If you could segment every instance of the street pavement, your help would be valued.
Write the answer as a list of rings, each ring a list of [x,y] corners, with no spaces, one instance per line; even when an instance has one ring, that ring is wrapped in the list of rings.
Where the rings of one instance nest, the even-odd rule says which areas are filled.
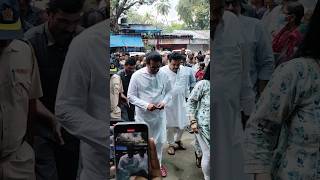
[[[185,132],[182,137],[182,141],[187,149],[185,150],[179,150],[175,152],[175,155],[168,155],[167,152],[167,148],[168,146],[166,145],[163,152],[163,164],[167,166],[168,170],[168,176],[162,179],[167,180],[204,180],[201,168],[198,168],[196,165],[193,145],[191,144],[194,138],[194,135],[190,134],[187,132]],[[114,178],[110,180],[115,180]]]
[[[163,180],[204,180],[201,168],[197,168],[195,160],[194,149],[191,143],[194,139],[194,135],[190,134],[187,132],[185,132],[182,137],[182,141],[187,149],[188,150],[177,150],[174,155],[168,155],[167,152],[167,147],[169,146],[165,146],[163,154],[163,164],[167,166],[168,170],[168,176]]]

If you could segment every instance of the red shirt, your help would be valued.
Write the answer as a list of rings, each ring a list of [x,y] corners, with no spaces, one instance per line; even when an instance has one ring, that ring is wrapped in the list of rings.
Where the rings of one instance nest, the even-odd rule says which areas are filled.
[[[298,27],[294,28],[293,30],[289,30],[288,27],[285,26],[274,38],[272,42],[272,47],[274,52],[277,53],[285,53],[282,55],[285,55],[285,61],[289,60],[294,54],[295,52],[295,48],[301,43],[302,39],[302,34],[299,32]]]
[[[204,76],[205,73],[204,70],[198,70],[195,75],[196,79],[198,80],[202,80]]]

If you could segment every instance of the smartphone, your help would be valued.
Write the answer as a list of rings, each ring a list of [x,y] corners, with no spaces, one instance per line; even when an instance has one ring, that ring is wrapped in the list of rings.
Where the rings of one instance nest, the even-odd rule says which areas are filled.
[[[122,122],[124,121],[118,120],[113,120],[115,121],[110,121],[110,151],[109,162],[110,166],[116,165],[114,164],[115,162],[115,158],[114,160],[115,155],[114,148],[114,137],[113,139],[114,135],[114,128],[115,124]]]
[[[127,122],[122,122],[115,124],[113,131],[114,135],[114,150],[116,170],[116,180],[130,180],[130,178],[137,177],[148,180],[150,179],[149,170],[149,161],[148,140],[149,136],[148,131],[148,125],[143,123]]]

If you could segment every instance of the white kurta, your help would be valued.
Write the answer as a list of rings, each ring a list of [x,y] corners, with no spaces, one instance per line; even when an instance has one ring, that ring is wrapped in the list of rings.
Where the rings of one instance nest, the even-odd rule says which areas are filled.
[[[213,174],[212,178],[216,180],[247,180],[249,177],[244,174],[243,167],[241,143],[242,130],[240,110],[241,89],[244,83],[242,82],[243,74],[243,40],[241,36],[240,25],[238,18],[232,12],[225,11],[223,17],[222,21],[218,26],[215,33],[215,38],[213,44],[213,53],[211,82],[212,84],[212,94],[211,105],[212,109],[211,113],[213,136],[212,135],[213,149],[213,153],[214,155],[211,167],[213,167]]]
[[[186,102],[186,93],[188,92],[189,82],[189,74],[187,70],[184,66],[180,66],[180,68],[177,73],[176,73],[171,70],[170,71],[169,65],[167,65],[161,68],[161,69],[164,73],[168,75],[168,79],[171,85],[172,89],[171,91],[172,99],[167,105],[165,109],[166,115],[167,124],[167,128],[170,127],[177,127],[180,129],[184,129],[184,128],[187,124]]]
[[[107,110],[109,90],[108,87],[108,77],[106,69],[106,56],[108,52],[107,29],[108,25],[108,21],[104,21],[86,30],[74,39],[70,45],[63,68],[59,84],[56,102],[56,115],[62,125],[66,130],[80,139],[80,160],[81,164],[80,168],[80,180],[103,180],[108,179],[109,165],[108,161],[110,147],[109,144],[109,130],[108,128],[109,124],[107,120],[110,116]]]
[[[283,16],[282,9],[282,5],[279,5],[274,8],[273,8],[269,14],[264,17],[263,16],[262,22],[267,29],[269,33],[273,33],[276,32],[282,28],[285,24],[282,24],[285,22],[281,22],[281,16]]]
[[[164,72],[160,71],[155,75],[151,74],[147,71],[147,67],[144,67],[133,74],[131,78],[128,90],[128,98],[131,103],[136,106],[135,111],[136,112],[135,117],[135,122],[146,122],[149,126],[149,132],[150,136],[154,138],[157,143],[165,143],[166,139],[166,118],[164,109],[160,110],[148,111],[147,106],[151,103],[156,105],[163,101],[166,105],[171,98],[169,92],[171,88],[170,82],[168,80],[168,76]]]
[[[262,23],[258,19],[244,16],[240,15],[239,17],[240,23],[242,27],[244,38],[246,45],[249,49],[249,55],[247,59],[250,65],[250,77],[252,82],[252,86],[256,84],[257,80],[269,80],[274,70],[274,57],[272,49],[272,38],[270,33],[264,28]]]

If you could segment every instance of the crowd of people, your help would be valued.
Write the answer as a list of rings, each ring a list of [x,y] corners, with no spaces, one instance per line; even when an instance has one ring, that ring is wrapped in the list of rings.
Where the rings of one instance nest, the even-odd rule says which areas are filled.
[[[207,70],[210,63],[209,54],[204,54],[200,51],[195,54],[192,52],[186,53],[186,49],[182,49],[178,52],[174,51],[151,51],[141,56],[135,55],[130,56],[130,53],[118,52],[111,54],[110,64],[113,70],[110,70],[110,84],[111,116],[113,121],[126,121],[145,122],[149,125],[150,131],[150,136],[155,139],[158,158],[161,165],[161,172],[163,177],[167,176],[168,171],[165,165],[162,165],[162,154],[164,146],[167,142],[168,146],[167,153],[174,156],[176,150],[185,150],[186,148],[181,140],[183,134],[189,124],[189,118],[194,118],[199,114],[198,111],[206,111],[200,117],[207,117],[200,126],[203,128],[201,132],[206,135],[204,140],[206,148],[205,155],[208,156],[210,152],[208,149],[209,144],[209,110],[210,104],[209,99],[210,95],[209,88],[209,83],[206,83],[200,87],[192,94],[192,90],[196,85],[196,83],[205,80],[209,82],[209,71]],[[195,146],[199,152],[200,146],[197,139]],[[206,96],[204,99],[203,94],[198,94],[201,88]],[[198,109],[197,104],[206,104]],[[192,97],[192,102],[187,103],[190,97]],[[201,158],[203,151],[201,151],[201,154],[196,157]],[[194,130],[190,129],[190,132],[196,131],[196,126]],[[205,167],[210,165],[206,163]]]
[[[141,132],[139,133],[121,133],[117,136],[115,141],[117,142],[116,149],[120,149],[123,148],[121,152],[115,155],[117,159],[116,158],[117,164],[117,180],[128,180],[135,177],[136,176],[143,177],[146,179],[148,179],[149,170],[148,165],[149,157],[148,159],[147,148],[147,140],[149,139],[142,137],[142,133]]]
[[[211,169],[217,179],[248,179],[254,175],[257,180],[268,179],[317,179],[319,175],[319,96],[320,56],[317,44],[319,40],[320,3],[312,0],[283,0],[279,1],[265,0],[255,0],[249,3],[238,0],[226,0],[219,20],[216,25],[212,54],[192,53],[186,53],[185,48],[178,52],[151,51],[144,56],[131,56],[127,51],[113,54],[110,61],[114,68],[110,69],[111,75],[106,75],[105,60],[109,50],[106,30],[109,20],[104,10],[106,1],[96,1],[96,8],[83,12],[84,0],[50,0],[46,9],[41,9],[31,6],[31,0],[2,0],[0,4],[0,128],[1,132],[0,157],[0,179],[43,179],[47,180],[68,179],[92,179],[101,180],[108,179],[109,167],[108,157],[110,152],[109,132],[106,128],[111,114],[112,120],[144,122],[150,126],[150,135],[154,140],[155,146],[151,146],[158,162],[161,176],[167,176],[168,171],[162,162],[163,145],[168,144],[166,152],[170,155],[174,155],[175,151],[186,149],[181,138],[188,125],[190,133],[194,133],[197,164],[201,168],[206,180],[210,179]],[[213,157],[215,162],[210,162],[210,148],[218,155]],[[107,108],[110,102],[111,112]],[[219,163],[214,167],[211,163]]]
[[[211,84],[213,88],[211,103],[211,119],[213,140],[211,144],[214,157],[212,163],[214,178],[219,179],[255,179],[259,180],[284,179],[315,179],[319,177],[318,156],[318,146],[314,144],[320,134],[319,127],[315,124],[319,123],[319,93],[319,83],[317,79],[319,75],[319,54],[315,47],[319,37],[319,15],[320,1],[289,0],[273,1],[253,0],[249,2],[238,0],[226,0],[222,9],[220,16],[215,22],[215,30],[212,55],[212,77]],[[199,123],[199,118],[195,120],[191,123]]]
[[[36,7],[33,0],[0,0],[0,73],[0,87],[1,91],[0,104],[1,137],[0,154],[0,179],[50,180],[67,179],[85,179],[89,177],[93,179],[107,179],[107,156],[96,151],[105,152],[109,146],[107,140],[106,128],[102,129],[106,124],[107,116],[105,112],[107,95],[101,95],[107,90],[106,86],[94,87],[106,81],[105,72],[106,63],[102,61],[107,53],[105,49],[108,45],[105,41],[106,37],[106,1],[94,1],[91,8],[84,10],[84,0],[49,0],[45,7]],[[89,124],[100,124],[101,130],[88,130],[93,126],[85,125],[81,121],[93,120]],[[87,94],[79,98],[88,97],[83,102],[86,106],[75,102],[81,93]],[[76,127],[63,126],[70,123],[63,123],[73,118]],[[88,95],[93,92],[85,86],[94,88],[95,93],[100,92],[100,96],[94,96]],[[70,43],[76,39],[82,42],[81,38],[88,38],[84,43]],[[91,68],[96,68],[94,75],[89,75]],[[94,111],[90,110],[89,104],[94,107]],[[81,63],[88,63],[85,69]],[[60,93],[57,91],[60,81]],[[91,40],[90,48],[86,47],[90,41]],[[65,88],[72,83],[72,88]],[[81,48],[84,48],[80,59]],[[100,164],[94,168],[88,168]],[[94,58],[96,63],[91,62]],[[72,91],[75,87],[77,92]],[[69,71],[70,67],[75,69]],[[95,52],[90,54],[91,50]]]

